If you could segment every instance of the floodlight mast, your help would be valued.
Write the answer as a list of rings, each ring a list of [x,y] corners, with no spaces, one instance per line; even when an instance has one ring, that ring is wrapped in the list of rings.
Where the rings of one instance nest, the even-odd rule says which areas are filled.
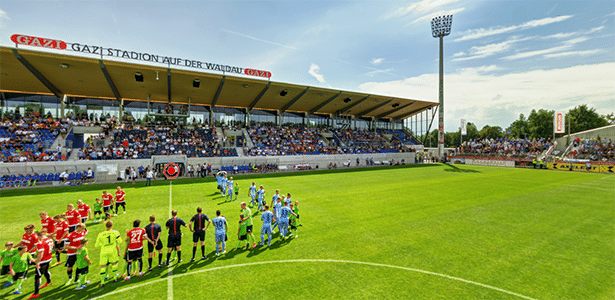
[[[444,93],[443,84],[444,86],[443,78],[444,74],[443,61],[443,37],[449,35],[451,31],[452,19],[453,15],[449,15],[445,16],[441,16],[433,18],[431,24],[433,38],[439,38],[439,109],[438,144],[438,155],[440,159],[444,159]]]

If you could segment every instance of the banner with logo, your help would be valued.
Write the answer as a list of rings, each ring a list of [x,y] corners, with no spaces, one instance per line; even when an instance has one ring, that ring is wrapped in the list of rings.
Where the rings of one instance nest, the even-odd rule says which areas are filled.
[[[554,118],[554,133],[565,133],[565,113],[555,113]]]
[[[462,119],[461,120],[461,135],[467,135],[467,124],[466,120]]]
[[[615,174],[615,165],[600,165],[589,163],[571,163],[567,162],[561,163],[555,163],[547,162],[547,168],[550,169],[566,171],[586,172],[597,173],[602,173]]]

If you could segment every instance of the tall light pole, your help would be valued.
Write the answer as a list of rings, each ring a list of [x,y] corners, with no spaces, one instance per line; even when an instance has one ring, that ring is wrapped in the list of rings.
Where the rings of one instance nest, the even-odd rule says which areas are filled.
[[[439,109],[439,118],[438,141],[438,156],[442,159],[444,156],[444,90],[444,84],[443,80],[444,75],[443,60],[443,37],[450,34],[452,22],[452,15],[448,15],[446,16],[441,16],[433,18],[431,23],[432,35],[435,38],[439,38]]]

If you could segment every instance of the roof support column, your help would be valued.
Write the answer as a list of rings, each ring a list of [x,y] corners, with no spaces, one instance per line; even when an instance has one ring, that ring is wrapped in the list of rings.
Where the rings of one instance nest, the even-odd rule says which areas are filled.
[[[248,126],[250,122],[250,111],[247,107],[245,110],[245,116],[244,120],[245,126]]]
[[[124,101],[122,98],[119,104],[119,121],[122,122],[124,106]]]
[[[60,101],[61,104],[60,109],[60,117],[63,118],[65,117],[65,104],[67,101],[67,95],[64,94],[62,99]]]
[[[277,109],[276,114],[276,124],[277,126],[281,126],[282,122],[282,116],[279,109],[278,111]]]

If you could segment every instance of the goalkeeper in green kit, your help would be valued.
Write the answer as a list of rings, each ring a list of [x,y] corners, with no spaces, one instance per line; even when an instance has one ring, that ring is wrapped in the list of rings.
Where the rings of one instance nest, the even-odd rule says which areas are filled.
[[[104,286],[106,280],[109,279],[108,272],[108,267],[111,266],[114,281],[117,281],[118,275],[118,263],[120,255],[120,244],[122,240],[120,233],[117,231],[112,229],[113,225],[112,220],[105,223],[106,231],[99,233],[96,242],[96,247],[101,247],[99,263],[101,267],[100,271],[101,281],[98,286]]]

